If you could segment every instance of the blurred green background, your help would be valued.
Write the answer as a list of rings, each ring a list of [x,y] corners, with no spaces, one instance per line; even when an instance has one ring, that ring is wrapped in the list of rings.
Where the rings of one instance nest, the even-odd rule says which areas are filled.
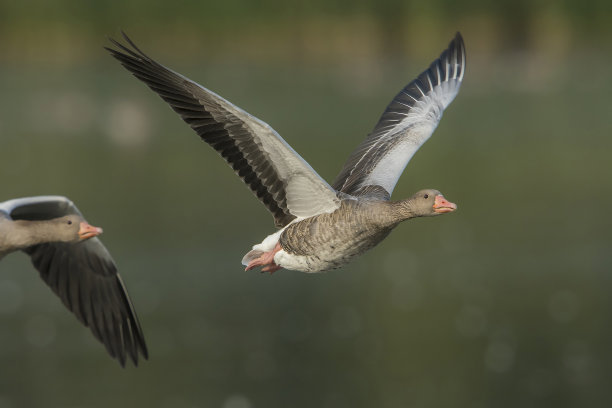
[[[71,197],[92,224],[104,227],[103,240],[115,258],[138,311],[152,357],[137,368],[122,369],[46,288],[24,254],[9,255],[0,265],[0,407],[161,407],[165,408],[356,407],[607,407],[612,405],[612,222],[610,217],[612,126],[612,7],[610,1],[442,0],[427,1],[186,1],[182,2],[33,0],[18,2],[0,1],[0,200],[32,195],[59,194]],[[123,28],[145,52],[269,123],[328,181],[332,181],[350,152],[372,128],[390,99],[441,53],[457,30],[465,37],[468,66],[462,89],[429,142],[415,155],[393,194],[399,200],[422,188],[437,188],[460,206],[456,214],[404,223],[381,245],[341,270],[315,275],[282,270],[272,276],[243,271],[239,261],[245,252],[274,230],[271,217],[221,159],[156,96],[102,50]]]

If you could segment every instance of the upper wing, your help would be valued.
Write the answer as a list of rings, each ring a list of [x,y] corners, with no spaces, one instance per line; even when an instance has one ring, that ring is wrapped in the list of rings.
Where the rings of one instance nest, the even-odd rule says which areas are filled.
[[[198,135],[221,155],[270,211],[274,215],[276,226],[283,227],[297,217],[306,217],[335,210],[340,204],[335,191],[268,125],[214,93],[183,76],[161,65],[147,56],[124,34],[124,38],[132,48],[127,47],[112,39],[112,43],[120,50],[106,48],[122,65],[159,95],[196,131]]]
[[[110,254],[98,238],[91,238],[77,243],[46,243],[28,247],[24,251],[31,256],[32,263],[39,272],[42,278],[61,299],[65,306],[74,313],[82,323],[90,328],[95,337],[103,343],[111,356],[118,359],[122,366],[126,365],[126,353],[137,365],[139,352],[147,359],[148,353],[143,334],[134,308],[114,262]],[[0,208],[8,213],[13,220],[45,220],[72,214],[82,215],[73,203],[65,197],[57,196],[42,196],[6,201]]]
[[[73,214],[83,216],[73,202],[66,197],[50,195],[48,196],[38,196],[13,199],[0,203],[0,210],[5,211],[13,220],[23,220],[36,221],[47,220]]]
[[[461,36],[458,32],[446,50],[428,68],[402,90],[392,101],[386,109],[375,128],[351,155],[333,184],[334,188],[345,193],[355,195],[365,195],[372,194],[388,200],[405,167],[413,155],[431,135],[437,126],[444,110],[454,99],[459,90],[465,72],[465,47]]]

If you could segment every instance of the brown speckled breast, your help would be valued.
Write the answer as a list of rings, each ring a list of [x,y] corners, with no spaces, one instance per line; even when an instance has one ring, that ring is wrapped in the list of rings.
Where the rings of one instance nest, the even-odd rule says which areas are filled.
[[[290,254],[308,257],[308,263],[314,264],[323,263],[329,265],[329,269],[340,267],[354,257],[375,246],[386,237],[397,224],[396,220],[389,214],[392,210],[388,202],[370,201],[344,200],[338,210],[328,214],[322,214],[308,218],[288,226],[281,235],[279,241],[283,250]]]

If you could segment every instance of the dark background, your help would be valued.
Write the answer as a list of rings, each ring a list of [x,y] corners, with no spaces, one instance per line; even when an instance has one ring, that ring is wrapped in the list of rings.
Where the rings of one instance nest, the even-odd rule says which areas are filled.
[[[105,228],[102,238],[116,260],[139,313],[151,353],[149,362],[122,370],[41,281],[24,254],[11,255],[0,263],[0,407],[166,407],[170,408],[357,407],[608,407],[612,402],[611,206],[612,16],[610,1],[339,1],[261,2],[41,1],[3,2],[0,6],[0,200],[32,195],[59,194],[72,198],[91,223]],[[118,38],[122,28],[151,56],[216,92],[270,124],[328,181],[332,181],[352,149],[366,136],[391,98],[435,59],[458,30],[465,38],[468,65],[462,89],[432,138],[411,161],[393,194],[396,200],[423,188],[437,188],[460,207],[456,213],[442,217],[414,220],[400,226],[383,244],[341,270],[314,275],[282,270],[272,276],[243,271],[239,261],[248,249],[274,231],[271,217],[221,159],[156,96],[105,53],[106,35]]]

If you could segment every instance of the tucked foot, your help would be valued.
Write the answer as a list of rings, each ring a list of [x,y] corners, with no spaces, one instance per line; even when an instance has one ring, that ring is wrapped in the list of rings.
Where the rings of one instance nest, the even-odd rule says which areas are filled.
[[[281,250],[281,247],[279,243],[277,243],[273,250],[266,252],[262,253],[259,257],[249,262],[245,269],[247,271],[262,265],[262,272],[268,272],[273,273],[282,268],[274,263],[274,257],[277,252]]]
[[[271,274],[280,269],[282,269],[282,267],[274,263],[264,266],[261,271],[263,274],[264,272],[268,272]]]

